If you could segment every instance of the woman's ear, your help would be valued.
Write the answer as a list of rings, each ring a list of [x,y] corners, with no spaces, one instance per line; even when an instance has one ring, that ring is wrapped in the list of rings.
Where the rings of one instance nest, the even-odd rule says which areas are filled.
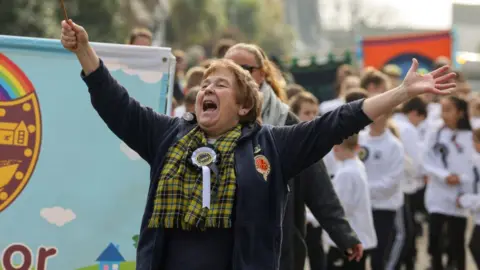
[[[247,115],[249,110],[248,110],[244,108],[240,109],[240,115],[243,116]]]

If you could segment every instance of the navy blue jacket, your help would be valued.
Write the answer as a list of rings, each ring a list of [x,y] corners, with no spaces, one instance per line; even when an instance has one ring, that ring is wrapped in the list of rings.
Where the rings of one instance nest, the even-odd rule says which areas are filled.
[[[282,237],[282,223],[288,191],[288,180],[321,159],[336,144],[340,143],[346,138],[358,132],[371,122],[362,109],[363,100],[345,105],[312,121],[291,126],[277,127],[254,124],[244,126],[235,150],[236,178],[237,183],[234,228],[234,250],[232,256],[233,269],[244,270],[259,270],[278,269],[280,256]],[[83,78],[89,89],[92,105],[110,129],[115,134],[150,164],[150,183],[147,201],[142,222],[137,252],[137,270],[156,270],[163,269],[163,261],[165,233],[163,229],[151,229],[146,226],[152,213],[154,195],[167,151],[179,138],[196,126],[195,121],[187,121],[181,118],[174,118],[154,112],[151,108],[145,107],[129,96],[128,92],[112,77],[102,62],[97,70]],[[266,182],[261,174],[257,172],[253,157],[258,154],[263,154],[271,163],[271,171]],[[254,153],[254,149],[260,147],[260,153]]]

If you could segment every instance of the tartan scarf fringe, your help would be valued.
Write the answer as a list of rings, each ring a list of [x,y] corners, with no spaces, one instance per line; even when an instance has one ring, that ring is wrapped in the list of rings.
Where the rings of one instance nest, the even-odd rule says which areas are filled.
[[[211,217],[207,217],[206,222],[202,222],[202,220],[199,220],[198,223],[193,225],[186,222],[179,216],[174,217],[168,217],[163,219],[161,223],[159,218],[154,219],[150,219],[148,226],[150,228],[180,228],[183,230],[188,230],[197,229],[204,230],[207,228],[232,228],[232,221],[230,217],[216,218]]]
[[[210,209],[202,208],[202,174],[200,170],[188,162],[194,150],[207,145],[207,141],[203,132],[197,126],[169,149],[162,170],[154,199],[153,212],[148,223],[148,228],[180,228],[184,230],[212,228],[232,228],[231,217],[235,198],[236,182],[234,155],[236,143],[241,134],[241,126],[239,125],[214,142],[213,147],[220,162],[217,163],[218,177],[211,173],[211,202]]]

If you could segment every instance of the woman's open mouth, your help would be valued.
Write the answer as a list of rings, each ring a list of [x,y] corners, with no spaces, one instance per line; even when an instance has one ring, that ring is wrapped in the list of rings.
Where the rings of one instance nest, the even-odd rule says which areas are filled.
[[[218,108],[218,106],[214,101],[210,100],[206,100],[204,101],[203,102],[203,112],[213,112],[217,110]]]

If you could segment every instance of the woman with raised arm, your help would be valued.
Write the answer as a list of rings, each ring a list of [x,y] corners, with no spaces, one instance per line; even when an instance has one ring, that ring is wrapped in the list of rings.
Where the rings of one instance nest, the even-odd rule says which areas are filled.
[[[215,269],[262,270],[278,268],[282,238],[282,218],[287,196],[287,180],[319,160],[335,145],[359,131],[378,117],[410,98],[428,92],[438,94],[448,93],[455,85],[445,82],[453,77],[454,73],[444,74],[448,67],[438,69],[424,76],[415,73],[419,63],[415,59],[411,68],[401,86],[371,98],[350,103],[311,121],[287,127],[275,127],[268,125],[259,125],[256,121],[259,110],[258,86],[247,71],[228,60],[215,60],[206,72],[196,102],[195,113],[181,119],[159,114],[139,104],[112,76],[89,44],[87,32],[80,26],[70,21],[62,21],[62,42],[65,48],[75,53],[82,67],[81,77],[88,86],[92,105],[109,129],[151,165],[150,184],[137,252],[137,270],[173,269],[178,270]],[[360,260],[363,250],[361,244],[344,250],[350,259]]]

